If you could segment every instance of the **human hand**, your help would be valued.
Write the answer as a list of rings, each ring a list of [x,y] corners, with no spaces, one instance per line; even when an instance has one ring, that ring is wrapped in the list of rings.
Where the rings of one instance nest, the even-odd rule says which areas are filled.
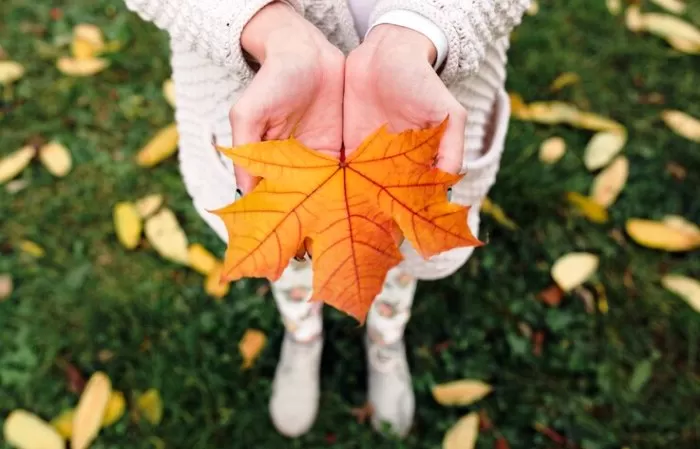
[[[231,110],[229,115],[232,129],[233,146],[266,140],[287,139],[293,131],[296,138],[309,147],[337,155],[342,145],[342,118],[343,84],[345,58],[341,51],[328,42],[323,34],[290,7],[280,2],[273,2],[260,10],[248,23],[243,30],[241,40],[242,48],[261,64],[261,68]],[[245,194],[253,189],[258,181],[242,168],[234,166],[238,190]]]
[[[388,124],[390,132],[398,132],[413,128],[425,128],[440,124],[449,113],[449,122],[441,143],[436,166],[445,172],[458,173],[462,165],[466,111],[452,95],[432,67],[436,58],[436,50],[432,42],[421,33],[401,26],[382,24],[372,29],[363,43],[348,56],[345,69],[345,83],[343,139],[346,151],[350,152],[357,148],[365,137],[384,124]]]

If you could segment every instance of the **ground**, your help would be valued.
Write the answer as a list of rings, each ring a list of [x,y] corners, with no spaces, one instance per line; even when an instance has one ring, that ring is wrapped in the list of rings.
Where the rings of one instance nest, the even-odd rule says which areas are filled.
[[[13,408],[27,408],[48,420],[76,402],[57,361],[68,360],[86,376],[103,369],[131,403],[135,394],[152,387],[162,392],[165,416],[157,427],[125,417],[102,432],[92,447],[146,449],[164,441],[166,448],[431,448],[438,447],[446,430],[465,413],[480,410],[488,416],[493,428],[482,430],[476,447],[490,449],[501,436],[514,448],[539,449],[566,447],[552,431],[581,449],[700,447],[700,357],[698,353],[700,318],[689,306],[659,285],[660,276],[668,272],[700,276],[699,253],[675,255],[638,246],[624,234],[624,221],[630,217],[659,218],[672,212],[699,223],[700,152],[697,144],[671,133],[658,118],[662,108],[677,108],[700,117],[697,57],[679,54],[658,38],[629,32],[622,17],[610,15],[603,0],[542,1],[538,15],[527,16],[512,38],[507,87],[529,101],[559,99],[614,118],[627,126],[630,139],[624,150],[631,163],[628,185],[610,211],[610,222],[597,225],[572,212],[565,199],[566,191],[587,193],[593,176],[582,164],[582,153],[591,132],[512,120],[499,180],[489,195],[521,228],[511,232],[486,215],[481,236],[489,242],[455,275],[445,280],[420,284],[407,339],[418,404],[415,427],[403,443],[384,438],[351,417],[351,408],[362,405],[366,388],[362,331],[352,319],[328,309],[320,416],[311,433],[293,442],[276,435],[267,415],[267,403],[282,332],[270,294],[260,290],[262,280],[239,281],[223,301],[214,300],[203,291],[201,274],[162,260],[146,243],[131,253],[118,244],[112,222],[112,205],[155,192],[163,193],[191,239],[221,254],[225,248],[197,216],[180,181],[175,158],[150,170],[137,167],[132,158],[155,130],[173,121],[173,112],[162,96],[161,85],[170,75],[166,35],[126,10],[122,2],[77,0],[47,3],[10,0],[0,4],[0,44],[9,57],[27,66],[25,78],[2,92],[0,156],[26,143],[58,138],[72,150],[76,168],[58,181],[36,162],[20,176],[30,185],[19,193],[0,193],[0,271],[13,275],[16,290],[0,306],[0,423]],[[96,76],[77,80],[60,74],[54,66],[56,48],[79,22],[97,23],[108,37],[125,43],[120,51],[109,56],[111,68]],[[549,270],[554,260],[570,251],[590,251],[601,256],[600,270],[585,287],[593,293],[598,282],[605,288],[609,308],[589,310],[577,294],[566,295],[559,307],[549,307],[537,299],[537,293],[552,284]],[[446,408],[435,403],[429,389],[435,383],[462,378],[481,379],[493,385],[494,393],[470,407]],[[265,330],[270,341],[252,370],[241,371],[237,343],[247,327]],[[553,167],[540,163],[536,152],[542,140],[553,135],[563,136],[570,149]],[[548,86],[559,73],[578,72],[583,82],[552,94]],[[38,260],[18,251],[19,239],[33,240],[45,249],[46,255]],[[540,349],[523,332],[524,324],[543,337]],[[700,9],[694,4],[685,18],[700,24]],[[657,9],[645,0],[644,9]]]

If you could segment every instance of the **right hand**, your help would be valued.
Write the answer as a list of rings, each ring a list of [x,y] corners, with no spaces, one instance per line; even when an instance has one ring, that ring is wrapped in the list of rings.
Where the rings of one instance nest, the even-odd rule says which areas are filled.
[[[261,68],[231,110],[230,119],[234,146],[268,140],[287,139],[294,130],[294,137],[307,146],[337,156],[342,145],[343,120],[344,56],[341,51],[328,42],[323,34],[290,7],[279,2],[273,2],[260,10],[244,27],[241,38],[241,47],[261,64]],[[243,194],[250,192],[258,181],[242,168],[234,166],[237,186]]]

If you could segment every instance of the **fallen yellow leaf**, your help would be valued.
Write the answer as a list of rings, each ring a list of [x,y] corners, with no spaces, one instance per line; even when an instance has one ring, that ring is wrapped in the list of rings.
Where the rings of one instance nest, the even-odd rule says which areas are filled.
[[[686,11],[687,4],[679,0],[652,0],[656,5],[666,10],[675,14],[682,14]]]
[[[511,112],[513,116],[519,119],[524,120],[529,120],[529,110],[521,95],[513,92],[509,92],[509,98],[511,106]]]
[[[584,151],[583,162],[587,169],[591,171],[599,169],[608,164],[623,148],[627,140],[627,136],[626,132],[616,131],[599,132],[592,137]]]
[[[517,225],[513,220],[508,217],[500,206],[494,203],[488,198],[484,198],[482,202],[480,211],[487,215],[491,216],[495,221],[508,229],[513,230],[519,229]]]
[[[478,401],[487,395],[492,391],[491,385],[478,380],[473,380],[465,379],[445,383],[433,386],[432,390],[432,394],[435,400],[440,404],[446,406],[466,406]]]
[[[556,101],[551,102],[533,102],[528,105],[530,120],[541,123],[548,124],[571,123],[574,121],[579,112],[575,106],[567,103]]]
[[[667,215],[663,217],[662,222],[669,227],[673,228],[690,235],[694,235],[700,238],[700,227],[697,225],[685,219],[684,217],[676,215]]]
[[[226,281],[222,281],[223,268],[223,264],[218,262],[214,268],[205,278],[204,285],[206,293],[211,296],[218,299],[222,298],[230,291],[230,282]]]
[[[633,32],[641,32],[644,28],[644,21],[639,5],[635,4],[631,4],[626,10],[625,19],[625,23],[628,29]]]
[[[239,343],[239,350],[243,359],[242,369],[247,369],[251,367],[259,355],[266,343],[266,336],[262,331],[254,329],[247,329]]]
[[[637,243],[645,247],[673,252],[680,252],[693,250],[700,247],[700,235],[691,233],[663,222],[655,221],[644,219],[633,218],[626,221],[626,230],[629,236]]]
[[[663,120],[672,131],[681,136],[695,142],[700,142],[700,119],[694,117],[684,112],[677,110],[664,110],[661,115]]]
[[[66,439],[70,439],[72,434],[73,419],[75,413],[74,409],[68,409],[63,411],[56,417],[50,423],[53,428],[60,434],[62,438]]]
[[[170,105],[170,106],[175,107],[175,91],[174,84],[172,79],[167,79],[163,84],[163,93],[166,100]]]
[[[672,38],[681,39],[696,44],[700,44],[700,30],[693,25],[675,16],[663,13],[647,13],[642,15],[642,19],[643,29],[650,33],[663,38]]]
[[[625,129],[623,125],[611,119],[595,113],[587,112],[579,112],[575,118],[572,124],[574,126],[582,129],[586,129],[592,131],[610,131],[625,132]]]
[[[460,418],[454,426],[450,428],[443,438],[442,449],[472,449],[475,447],[478,436],[479,428],[479,416],[475,411]]]
[[[113,213],[113,218],[116,232],[118,239],[123,246],[128,249],[134,249],[139,243],[141,237],[143,226],[142,219],[135,205],[130,202],[119,202],[114,206]]]
[[[112,391],[109,398],[104,414],[102,418],[101,426],[106,427],[110,426],[119,420],[123,415],[125,411],[126,405],[124,394],[118,391]]]
[[[554,80],[550,86],[550,91],[558,91],[567,86],[579,83],[581,79],[579,75],[573,72],[566,72],[561,74]]]
[[[615,201],[626,184],[629,172],[629,160],[624,156],[618,156],[612,163],[597,175],[592,184],[590,196],[592,200],[606,208],[610,207]]]
[[[162,205],[164,200],[162,195],[158,194],[153,194],[145,196],[136,202],[136,208],[140,216],[145,219],[149,217],[155,213]]]
[[[188,242],[187,237],[180,226],[174,213],[169,208],[163,208],[145,221],[145,234],[148,240],[161,257],[176,263],[189,265]]]
[[[511,102],[513,109],[513,116],[521,120],[553,125],[556,124],[568,124],[574,127],[595,131],[624,131],[623,125],[613,120],[594,113],[581,111],[575,106],[571,104],[557,101],[549,102],[534,102],[526,105],[520,97],[515,94],[511,94]]]
[[[604,223],[608,221],[609,216],[606,209],[589,197],[587,197],[576,192],[567,192],[567,201],[582,215],[592,222],[597,223]]]
[[[621,0],[606,0],[606,5],[609,12],[613,15],[618,15],[621,11],[622,7],[621,2]]]
[[[96,372],[89,379],[82,393],[75,411],[73,422],[71,439],[70,444],[72,449],[87,449],[98,434],[100,429],[102,420],[111,394],[111,382],[107,375],[101,372]]]
[[[21,252],[32,256],[36,258],[40,258],[44,256],[45,252],[43,248],[39,245],[29,240],[21,240],[18,245]]]
[[[539,5],[537,1],[538,0],[531,0],[530,4],[527,9],[526,12],[528,15],[532,16],[536,15],[539,11]]]
[[[171,156],[176,152],[179,137],[175,122],[159,130],[155,135],[139,152],[136,157],[138,165],[144,167],[151,167],[157,164]]]
[[[679,51],[683,53],[690,54],[700,54],[700,43],[697,43],[684,39],[672,37],[668,37],[666,40],[670,46]]]
[[[153,425],[157,425],[161,422],[163,414],[163,403],[159,391],[153,388],[151,388],[139,396],[136,402],[137,408],[147,421]]]
[[[564,292],[570,291],[584,283],[597,271],[599,264],[599,257],[593,254],[584,252],[573,252],[560,257],[553,265],[551,269],[551,275],[553,279]]]
[[[77,59],[66,57],[62,57],[57,60],[57,69],[66,75],[80,77],[91,76],[96,74],[105,69],[108,65],[108,61],[102,58],[82,59]]]
[[[36,154],[36,149],[32,146],[25,146],[0,159],[0,185],[14,178],[27,167]]]
[[[23,65],[17,62],[13,61],[6,60],[4,61],[0,61],[0,85],[6,85],[10,84],[19,79],[24,75],[25,71]]]
[[[680,275],[670,274],[665,276],[660,280],[663,287],[684,299],[693,310],[700,313],[700,282],[696,279]]]
[[[0,302],[1,302],[9,297],[13,290],[13,281],[11,275],[6,273],[2,273],[4,274],[0,274]]]
[[[82,23],[75,26],[73,30],[73,39],[71,45],[73,56],[77,59],[92,59],[103,51],[105,45],[101,30],[95,25]]]
[[[204,247],[200,244],[196,243],[190,245],[188,248],[188,255],[189,265],[196,271],[206,276],[210,274],[220,263],[218,259]]]
[[[558,137],[551,137],[543,141],[539,149],[539,160],[546,164],[554,164],[565,154],[566,148],[566,144],[563,138],[556,136]]]
[[[5,420],[3,428],[4,439],[7,444],[21,449],[65,449],[65,443],[57,431],[49,424],[37,416],[25,410],[18,409],[11,412]]]
[[[57,141],[53,141],[41,147],[38,154],[40,161],[51,174],[57,177],[63,177],[69,173],[72,167],[72,160],[71,155],[68,149]]]

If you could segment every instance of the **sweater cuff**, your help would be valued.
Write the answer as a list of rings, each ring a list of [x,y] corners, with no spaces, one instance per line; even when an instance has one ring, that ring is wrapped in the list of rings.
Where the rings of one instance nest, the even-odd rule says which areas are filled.
[[[439,69],[445,60],[448,50],[448,44],[447,37],[441,28],[431,20],[422,15],[410,10],[392,10],[385,13],[372,22],[365,36],[365,38],[375,26],[382,24],[389,24],[401,26],[418,32],[426,36],[432,42],[436,49],[436,59],[433,66],[435,70]]]
[[[278,0],[246,0],[241,9],[241,5],[236,2],[229,2],[237,10],[234,14],[235,20],[231,23],[229,36],[228,37],[230,45],[230,64],[238,70],[241,83],[245,84],[251,81],[255,74],[245,58],[244,51],[241,45],[241,37],[243,29],[256,13],[269,4]],[[304,10],[302,0],[282,0],[281,3],[285,3],[291,7],[298,13],[303,16]]]

